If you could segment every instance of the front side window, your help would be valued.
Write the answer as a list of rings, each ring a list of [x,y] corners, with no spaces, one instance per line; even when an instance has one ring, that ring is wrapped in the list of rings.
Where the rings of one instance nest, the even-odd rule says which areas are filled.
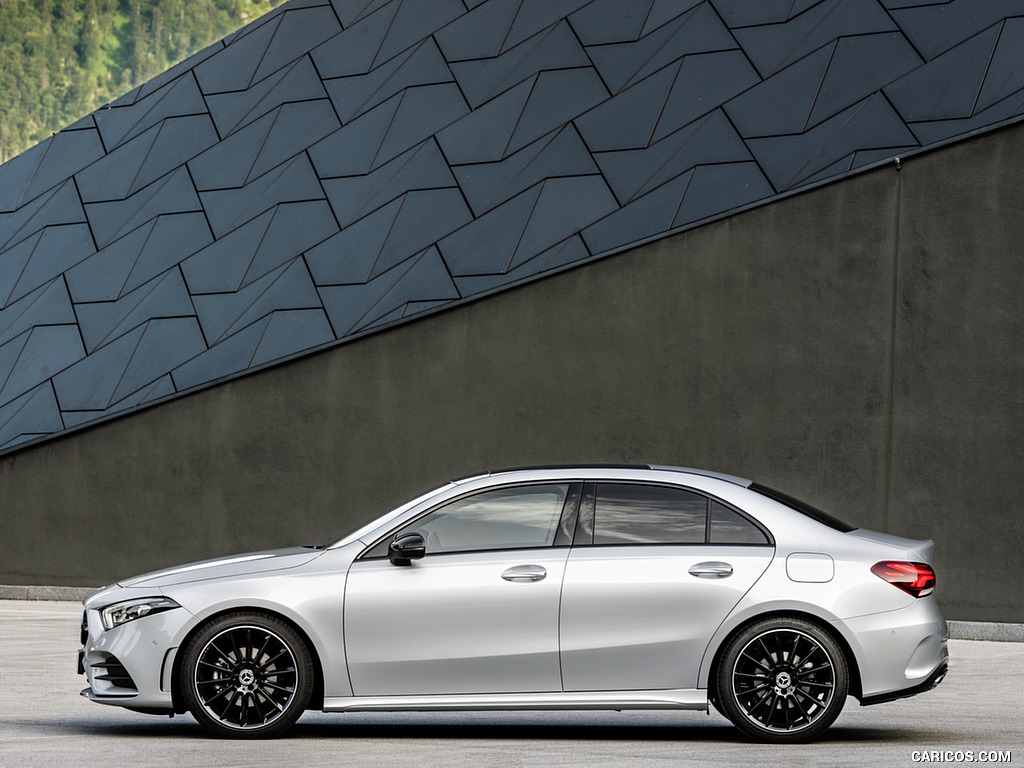
[[[570,483],[499,488],[459,499],[437,509],[408,525],[373,548],[366,557],[386,557],[388,545],[395,535],[418,532],[425,538],[427,554],[549,547],[553,545]]]
[[[678,488],[644,485],[601,483],[597,485],[594,512],[594,545],[685,544],[701,544],[705,542],[708,499],[701,495]]]

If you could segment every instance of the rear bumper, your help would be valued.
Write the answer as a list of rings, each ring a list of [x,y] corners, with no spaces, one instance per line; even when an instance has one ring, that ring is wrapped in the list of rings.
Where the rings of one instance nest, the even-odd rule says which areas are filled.
[[[896,700],[913,696],[930,690],[939,685],[948,673],[948,663],[944,663],[927,679],[921,683],[902,690],[871,696],[862,697],[860,701],[861,706],[867,706]]]
[[[862,704],[873,704],[906,697],[929,690],[940,682],[948,669],[948,628],[934,598],[922,598],[903,609],[849,619],[844,622],[860,675],[860,693],[858,697]]]

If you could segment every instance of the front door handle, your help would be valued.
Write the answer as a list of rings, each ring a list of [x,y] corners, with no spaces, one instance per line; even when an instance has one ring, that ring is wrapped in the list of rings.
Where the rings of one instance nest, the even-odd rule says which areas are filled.
[[[719,561],[707,561],[693,565],[687,571],[692,575],[699,578],[714,579],[724,578],[732,575],[733,571],[731,564]]]
[[[543,580],[547,574],[546,569],[538,565],[518,565],[510,568],[502,573],[502,578],[507,581],[517,583],[537,582]]]

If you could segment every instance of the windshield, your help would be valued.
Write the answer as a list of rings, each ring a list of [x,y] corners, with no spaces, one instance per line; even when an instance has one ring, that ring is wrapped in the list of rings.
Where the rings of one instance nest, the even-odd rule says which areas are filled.
[[[448,482],[414,498],[392,510],[386,514],[367,523],[351,532],[341,539],[329,545],[326,549],[332,549],[344,546],[362,538],[378,528],[396,519],[408,510],[422,501],[434,496],[456,483]]]

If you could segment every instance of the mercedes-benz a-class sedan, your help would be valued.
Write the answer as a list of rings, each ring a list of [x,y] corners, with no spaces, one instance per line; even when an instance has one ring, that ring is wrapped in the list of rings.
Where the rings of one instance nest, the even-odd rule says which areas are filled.
[[[416,498],[325,548],[298,547],[211,560],[129,579],[95,592],[85,600],[79,668],[89,681],[83,694],[93,701],[153,714],[189,713],[217,735],[244,738],[276,736],[288,730],[306,709],[339,711],[570,709],[719,709],[743,734],[760,741],[791,742],[815,738],[834,722],[849,695],[871,705],[927,691],[947,673],[947,627],[934,598],[933,543],[852,528],[780,492],[728,475],[664,467],[576,467],[501,471],[450,482]]]

